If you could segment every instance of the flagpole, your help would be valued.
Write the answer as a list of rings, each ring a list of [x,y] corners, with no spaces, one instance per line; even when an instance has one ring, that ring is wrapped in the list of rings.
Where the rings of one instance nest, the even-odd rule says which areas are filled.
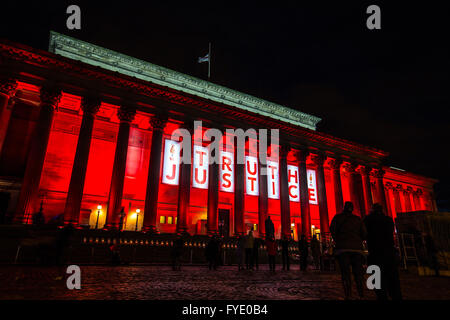
[[[209,50],[208,57],[209,55],[208,64],[208,80],[210,80],[210,72],[211,56],[211,42],[209,42]]]

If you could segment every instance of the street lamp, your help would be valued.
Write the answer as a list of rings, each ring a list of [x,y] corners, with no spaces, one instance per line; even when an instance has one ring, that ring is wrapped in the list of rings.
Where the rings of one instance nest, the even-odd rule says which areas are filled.
[[[98,229],[99,216],[101,212],[102,206],[100,205],[97,206],[98,211],[97,212],[97,217],[96,222],[95,229]]]
[[[140,209],[136,209],[136,220],[135,227],[135,231],[137,231],[138,227],[138,221],[139,217]]]

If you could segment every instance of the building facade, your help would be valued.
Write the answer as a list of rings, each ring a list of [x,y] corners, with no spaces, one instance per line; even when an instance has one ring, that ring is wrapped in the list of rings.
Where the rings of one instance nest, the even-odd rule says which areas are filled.
[[[130,57],[79,40],[51,32],[49,52],[6,41],[0,42],[0,193],[4,219],[19,223],[31,223],[33,214],[42,209],[47,220],[56,219],[82,227],[132,230],[164,233],[187,232],[191,234],[219,233],[224,236],[244,233],[252,227],[259,236],[264,235],[267,215],[273,220],[277,237],[319,233],[326,235],[333,216],[341,211],[345,200],[355,203],[355,214],[364,217],[374,202],[382,203],[386,213],[395,218],[398,212],[437,211],[433,191],[435,180],[384,165],[387,152],[315,131],[319,118]],[[198,138],[213,127],[224,134],[220,142],[220,164],[208,163],[209,142]],[[277,150],[275,159],[270,152],[266,163],[259,152],[260,129],[278,129],[279,142],[270,144],[270,150]],[[179,163],[180,142],[172,136],[178,128],[191,133],[192,163]],[[243,163],[236,161],[238,144],[232,129],[256,129],[257,135],[246,138]],[[194,127],[194,121],[202,121],[202,127]]]

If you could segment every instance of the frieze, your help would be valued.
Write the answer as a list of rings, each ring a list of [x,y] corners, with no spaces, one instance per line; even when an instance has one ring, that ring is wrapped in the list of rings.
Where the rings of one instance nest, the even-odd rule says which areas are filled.
[[[222,103],[289,123],[315,130],[317,124],[321,119],[317,117],[270,102],[218,85],[156,65],[88,43],[55,32],[51,32],[50,39],[49,51],[62,56],[131,76],[160,85]]]

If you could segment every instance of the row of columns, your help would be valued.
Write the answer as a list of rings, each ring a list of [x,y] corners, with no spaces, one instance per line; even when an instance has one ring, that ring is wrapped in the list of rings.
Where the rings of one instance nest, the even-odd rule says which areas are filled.
[[[406,212],[424,210],[428,209],[424,205],[421,200],[424,195],[422,189],[413,190],[413,188],[409,186],[405,188],[400,184],[394,185],[388,181],[386,184],[387,193],[389,194],[389,203],[391,207],[391,212],[399,213],[400,212]],[[403,204],[401,199],[403,198]],[[434,208],[431,209],[434,210]]]
[[[40,179],[55,109],[61,97],[61,91],[53,86],[43,86],[40,92],[41,103],[38,121],[27,162],[24,178],[15,215],[16,221],[24,223],[35,210]],[[77,224],[81,207],[85,178],[91,143],[95,116],[100,107],[100,99],[90,96],[82,97],[81,107],[83,114],[64,212],[64,223]],[[133,104],[125,104],[118,109],[119,125],[107,210],[105,228],[115,229],[118,227],[123,191],[130,127],[136,112]],[[152,140],[145,203],[143,230],[149,232],[156,232],[158,192],[159,187],[162,145],[164,128],[167,122],[167,115],[157,114],[151,118]],[[355,206],[355,213],[362,215],[369,212],[373,202],[370,179],[370,168],[352,163],[347,163],[344,167],[349,174],[350,193]],[[280,202],[282,235],[289,237],[291,233],[291,226],[287,170],[287,155],[290,150],[290,145],[282,143],[280,149]],[[234,230],[236,234],[244,234],[245,168],[244,159],[237,159],[239,153],[235,152],[235,193]],[[310,151],[306,149],[301,149],[298,155],[300,186],[300,203],[302,226],[301,234],[311,237],[311,220],[309,206],[306,161]],[[191,167],[190,163],[182,163],[180,167],[180,177],[177,218],[177,231],[181,233],[186,232],[190,193]],[[328,206],[325,183],[324,164],[327,158],[324,153],[319,152],[311,158],[317,167],[317,186],[321,229],[324,234],[329,232]],[[207,225],[209,234],[217,232],[218,216],[218,199],[219,169],[218,164],[210,164],[208,199],[208,216]],[[338,158],[329,161],[332,173],[336,211],[340,212],[343,207],[342,185],[340,172],[343,161]],[[267,217],[268,202],[267,195],[267,175],[260,175],[259,218],[260,234],[265,235],[265,221]],[[374,170],[376,181],[376,201],[382,204],[386,212],[386,202],[383,181],[383,170]],[[3,113],[15,88],[13,80],[7,85],[3,85],[0,97],[0,106]],[[361,174],[363,205],[361,209],[357,184],[357,174]],[[192,132],[191,122],[186,122],[186,128]],[[259,173],[266,169],[261,160]]]

